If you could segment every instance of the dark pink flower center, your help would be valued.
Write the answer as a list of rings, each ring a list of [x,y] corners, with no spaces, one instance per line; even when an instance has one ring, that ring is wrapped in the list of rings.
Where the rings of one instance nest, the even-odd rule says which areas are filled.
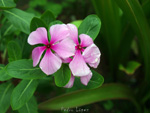
[[[77,50],[83,51],[84,50],[82,46],[80,45],[78,45],[74,48]]]
[[[47,50],[49,48],[51,48],[51,44],[50,44],[46,45]]]

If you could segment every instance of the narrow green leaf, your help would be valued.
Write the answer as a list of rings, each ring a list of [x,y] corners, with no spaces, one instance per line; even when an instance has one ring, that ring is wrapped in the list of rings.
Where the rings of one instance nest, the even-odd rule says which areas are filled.
[[[14,86],[9,82],[5,83],[4,83],[0,85],[0,112],[2,113],[6,113],[6,112],[10,105],[10,100],[11,94],[13,90],[13,88]]]
[[[19,112],[20,113],[39,113],[37,111],[38,107],[35,97],[32,97],[25,105],[18,110]]]
[[[135,72],[137,68],[139,68],[141,64],[135,61],[131,61],[127,63],[126,67],[125,67],[121,64],[119,67],[119,69],[123,71],[127,74],[130,75],[134,74],[134,72]]]
[[[40,19],[36,17],[35,17],[31,20],[30,29],[31,32],[36,30],[37,28],[41,27],[45,27],[46,29],[46,26],[44,22]]]
[[[18,45],[19,44],[14,41],[10,41],[7,46],[8,54],[10,61],[14,61],[18,60],[22,58],[22,54],[20,46]]]
[[[66,85],[69,81],[71,76],[71,72],[68,66],[69,65],[64,65],[66,64],[62,65],[60,69],[56,72],[54,74],[55,83],[58,87],[62,87]]]
[[[137,1],[139,0],[115,0],[119,7],[121,8],[125,15],[129,20],[130,21],[133,28],[136,33],[136,35],[137,35],[140,48],[139,47],[141,54],[142,58],[144,62],[145,76],[145,82],[149,85],[148,87],[150,86],[149,81],[150,77],[149,75],[150,75],[150,46],[149,47],[150,41],[150,35],[148,23],[145,16],[141,6],[139,2]]]
[[[11,79],[12,77],[7,74],[6,67],[1,65],[0,66],[0,81],[5,81]]]
[[[52,12],[48,10],[46,11],[42,14],[41,18],[46,25],[49,26],[50,23],[56,20],[55,19],[55,18]]]
[[[0,0],[0,9],[7,9],[11,8],[16,7],[16,5],[14,1],[15,0]]]
[[[150,0],[147,0],[143,2],[142,7],[143,10],[146,16],[150,16],[150,10],[149,3],[150,5]]]
[[[14,89],[12,93],[11,100],[11,105],[13,110],[16,110],[20,108],[28,102],[33,95],[35,91],[38,84],[37,80],[22,80]]]
[[[30,32],[30,25],[31,19],[32,19],[34,15],[23,11],[19,9],[13,8],[15,9],[5,10],[4,9],[4,14],[9,21],[17,28],[21,30],[23,32],[27,34],[31,33]]]
[[[121,25],[120,10],[116,3],[115,4],[114,0],[91,0],[93,4],[95,10],[97,14],[100,18],[102,23],[102,31],[101,40],[97,40],[102,42],[100,46],[101,50],[105,52],[106,56],[105,56],[109,63],[110,73],[111,75],[116,76],[116,74],[115,72],[117,68],[116,68],[118,65],[118,58],[120,58],[116,55],[120,55],[116,52],[118,52],[119,46],[121,39]],[[115,78],[114,76],[113,78]]]
[[[59,110],[63,107],[64,108],[74,108],[76,107],[85,105],[90,104],[101,101],[115,99],[125,99],[129,100],[133,102],[137,108],[137,109],[140,113],[140,107],[136,101],[134,97],[133,93],[131,89],[123,85],[119,84],[106,84],[108,85],[104,85],[101,87],[96,89],[86,90],[82,90],[66,94],[63,95],[58,97],[53,98],[40,104],[39,105],[39,109],[48,110]]]
[[[82,34],[86,34],[90,36],[94,41],[99,33],[101,26],[101,22],[98,16],[94,15],[90,15],[86,17],[83,21],[79,27],[79,35]]]
[[[27,60],[23,59],[25,60],[20,60],[14,61],[8,64],[7,69],[8,76],[9,74],[11,77],[23,79],[35,79],[44,78],[46,75],[43,73],[39,67],[35,67],[34,69],[33,65],[33,61],[31,60]]]

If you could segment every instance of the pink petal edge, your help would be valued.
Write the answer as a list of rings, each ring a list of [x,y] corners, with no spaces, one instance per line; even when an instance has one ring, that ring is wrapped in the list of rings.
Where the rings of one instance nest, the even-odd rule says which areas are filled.
[[[40,63],[40,67],[42,71],[48,75],[50,75],[54,73],[59,69],[60,69],[62,62],[62,60],[57,56],[52,53],[50,49],[47,49],[47,50],[43,58]]]
[[[62,24],[57,24],[55,25],[54,25],[50,27],[50,31],[51,39],[50,44],[54,44],[68,37],[69,35],[69,30],[67,26],[68,25]]]
[[[77,51],[72,61],[70,62],[69,66],[71,70],[71,72],[72,72],[74,76],[85,76],[89,74],[91,72],[90,69],[85,62],[83,58],[83,56],[82,56],[80,51]]]
[[[80,41],[81,39],[81,44],[79,44],[83,47],[87,47],[91,45],[92,43],[93,45],[93,39],[89,36],[85,34],[81,34],[80,36],[79,34]]]
[[[89,46],[84,50],[83,54],[82,54],[85,61],[87,63],[92,67],[95,68],[97,68],[100,62],[100,58],[101,54],[99,48],[94,44],[93,44]]]
[[[37,47],[35,48],[34,48],[32,52],[33,66],[34,67],[39,63],[41,56],[46,48],[44,47]]]
[[[75,77],[71,74],[71,76],[70,80],[67,84],[67,85],[63,87],[67,88],[71,88],[73,86]]]
[[[80,77],[80,80],[83,85],[87,86],[89,81],[90,81],[90,80],[92,76],[92,72],[86,76]]]
[[[59,43],[52,46],[52,48],[61,58],[65,59],[69,57],[74,56],[75,50],[75,45],[72,39],[68,38],[67,38],[63,40]]]
[[[78,30],[76,26],[72,24],[67,24],[68,28],[70,32],[70,33],[69,37],[73,40],[76,45],[78,45],[79,44],[78,39]]]
[[[31,32],[28,38],[28,43],[31,45],[39,44],[43,44],[47,45],[49,42],[48,41],[47,34],[47,30],[43,27],[39,27],[41,28],[37,28],[36,31]]]

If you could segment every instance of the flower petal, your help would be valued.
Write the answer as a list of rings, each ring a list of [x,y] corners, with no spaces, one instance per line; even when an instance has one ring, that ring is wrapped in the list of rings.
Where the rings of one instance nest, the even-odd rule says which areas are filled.
[[[69,66],[71,70],[71,72],[72,72],[74,76],[85,76],[89,74],[91,72],[89,68],[85,62],[83,58],[83,56],[82,56],[80,51],[77,51],[72,61],[70,62]]]
[[[54,73],[59,69],[60,69],[62,62],[60,58],[52,53],[50,49],[47,49],[47,50],[42,60],[41,59],[40,67],[42,71],[48,75],[50,75]]]
[[[47,31],[44,27],[39,27],[41,28],[37,28],[36,31],[31,32],[28,38],[28,43],[31,45],[39,44],[43,44],[47,45],[48,44]]]
[[[59,43],[52,46],[52,48],[61,58],[65,59],[74,55],[75,53],[75,45],[72,39],[68,38],[67,38],[63,40]]]
[[[74,42],[74,43],[78,45],[79,44],[78,39],[78,30],[76,26],[72,24],[67,24],[68,27],[70,31],[70,36],[68,37],[71,37]]]
[[[64,24],[57,24],[55,25],[54,25],[50,27],[50,31],[51,39],[50,44],[53,44],[57,42],[62,40],[63,39],[68,37],[69,35],[69,31],[68,27]]]
[[[87,85],[90,80],[92,76],[92,72],[86,76],[81,77],[80,79],[82,84],[87,86]]]
[[[67,88],[71,88],[73,86],[75,77],[71,74],[71,76],[70,80],[66,86],[63,87]]]
[[[42,54],[46,48],[44,47],[37,47],[35,48],[34,48],[32,52],[33,66],[34,67],[38,64]]]
[[[92,67],[97,68],[97,66],[98,66],[100,62],[100,58],[101,54],[99,49],[95,44],[91,44],[93,45],[87,47],[84,51],[83,54],[82,54],[85,61],[87,63]]]
[[[80,36],[79,34],[80,41],[81,39],[81,44],[79,44],[83,47],[87,47],[91,45],[92,43],[93,45],[93,41],[91,37],[85,34],[81,34]]]
[[[67,59],[62,59],[62,62],[65,63],[69,63],[73,60],[70,58],[65,58]]]

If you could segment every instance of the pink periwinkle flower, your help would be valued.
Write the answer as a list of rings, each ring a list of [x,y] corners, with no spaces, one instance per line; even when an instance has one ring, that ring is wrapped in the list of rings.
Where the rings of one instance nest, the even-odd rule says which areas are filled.
[[[33,49],[32,54],[33,64],[34,68],[39,62],[44,51],[46,50],[46,52],[39,65],[42,71],[48,75],[55,73],[58,69],[60,69],[62,62],[61,58],[63,58],[64,59],[74,55],[75,50],[74,47],[69,45],[74,45],[73,41],[68,37],[69,35],[69,30],[67,26],[68,25],[62,24],[58,24],[50,27],[50,31],[48,33],[50,32],[51,38],[48,42],[47,31],[44,27],[37,28],[36,31],[31,32],[31,33],[28,38],[28,42],[30,45],[43,44],[45,45],[43,46],[37,47]]]
[[[69,88],[73,86],[74,80],[74,76],[79,76],[82,84],[87,85],[92,76],[92,73],[88,65],[94,68],[97,68],[100,62],[100,58],[101,54],[99,49],[93,42],[92,38],[89,36],[85,34],[79,34],[80,42],[79,44],[78,37],[78,31],[76,26],[72,24],[69,24],[67,25],[70,31],[70,37],[74,42],[75,46],[75,55],[74,55],[72,60],[68,61],[70,62],[69,65],[70,68],[72,73],[71,78],[69,82],[65,87]]]

